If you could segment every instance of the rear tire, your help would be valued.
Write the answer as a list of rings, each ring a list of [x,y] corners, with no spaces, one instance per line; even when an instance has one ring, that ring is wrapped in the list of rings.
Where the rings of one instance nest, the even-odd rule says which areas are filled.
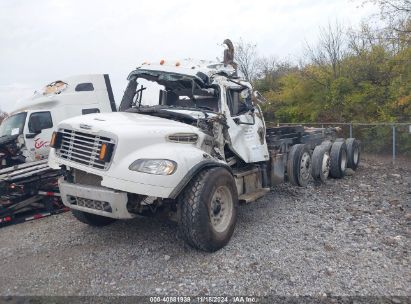
[[[330,155],[331,160],[330,171],[330,176],[334,177],[335,178],[342,178],[344,177],[347,166],[347,148],[345,142],[339,141],[335,141],[337,142],[334,142],[331,148]]]
[[[91,226],[95,226],[99,227],[106,226],[116,221],[116,219],[108,217],[101,216],[81,211],[72,209],[71,211],[74,217],[81,222],[87,224]]]
[[[322,146],[327,147],[325,148],[329,151],[327,152],[330,152],[332,146],[332,142],[330,140],[326,140],[322,142],[321,145]]]
[[[197,249],[210,252],[218,250],[226,245],[229,241],[234,231],[237,217],[238,197],[236,185],[233,177],[229,171],[224,168],[218,167],[202,171],[189,183],[178,199],[181,212],[179,227],[180,233],[186,242],[191,246]]]
[[[292,146],[290,150],[289,157],[287,163],[287,173],[288,179],[291,184],[303,187],[307,186],[311,173],[311,157],[310,152],[307,146],[303,144],[297,144]]]
[[[312,171],[311,171],[314,181],[319,182],[325,183],[329,175],[330,169],[330,158],[329,149],[327,145],[318,145],[320,146],[316,146],[313,152],[312,159]]]
[[[355,139],[356,138],[349,138],[346,140],[347,150],[347,167],[355,171],[357,168],[359,164],[360,160],[360,151],[361,153],[360,145],[360,141]]]

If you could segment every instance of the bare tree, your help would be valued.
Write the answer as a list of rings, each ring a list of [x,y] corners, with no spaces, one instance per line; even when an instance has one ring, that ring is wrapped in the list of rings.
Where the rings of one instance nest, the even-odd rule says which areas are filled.
[[[375,45],[379,42],[375,37],[376,30],[371,29],[368,24],[362,23],[359,30],[350,27],[347,31],[347,42],[349,50],[357,56],[362,56],[366,52],[367,52]]]
[[[307,43],[306,45],[306,49],[310,62],[322,68],[326,72],[330,74],[331,73],[334,79],[338,78],[341,73],[341,61],[344,56],[345,52],[345,44],[344,29],[340,23],[336,22],[333,26],[330,22],[326,28],[320,28],[320,34],[318,43],[315,47]],[[331,66],[332,70],[330,73],[328,66]]]
[[[257,49],[256,51],[257,45],[249,42],[244,42],[241,38],[235,45],[235,61],[238,65],[239,70],[243,73],[246,80],[251,82],[251,81],[255,80],[258,74],[258,66]]]
[[[277,58],[273,56],[269,56],[271,57],[263,57],[257,58],[257,63],[256,61],[257,67],[257,76],[258,78],[265,77],[271,77],[276,70],[279,63]]]
[[[382,20],[387,20],[390,28],[394,31],[401,33],[406,33],[411,34],[411,0],[366,0],[362,3],[374,3],[380,7],[380,16]]]

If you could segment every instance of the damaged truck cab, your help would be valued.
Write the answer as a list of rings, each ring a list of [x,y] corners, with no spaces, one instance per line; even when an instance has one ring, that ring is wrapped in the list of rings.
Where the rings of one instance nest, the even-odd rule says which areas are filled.
[[[162,60],[159,64],[144,64],[130,73],[126,90],[117,113],[97,114],[75,117],[61,122],[52,137],[49,164],[53,169],[61,168],[65,172],[59,183],[62,200],[70,208],[77,219],[90,225],[101,226],[109,224],[118,219],[128,219],[157,212],[163,212],[178,221],[182,237],[193,247],[207,251],[215,251],[227,244],[234,230],[239,202],[253,202],[268,192],[272,186],[287,179],[297,185],[305,186],[311,174],[316,180],[323,180],[332,166],[343,176],[349,156],[344,141],[336,147],[331,141],[335,135],[333,130],[319,129],[305,130],[301,127],[266,128],[263,114],[258,104],[265,101],[241,76],[233,62],[216,63],[201,61],[166,62]],[[315,154],[317,167],[315,172],[311,169],[311,158]],[[333,149],[338,152],[338,157],[332,155]],[[312,175],[319,170],[322,176]]]

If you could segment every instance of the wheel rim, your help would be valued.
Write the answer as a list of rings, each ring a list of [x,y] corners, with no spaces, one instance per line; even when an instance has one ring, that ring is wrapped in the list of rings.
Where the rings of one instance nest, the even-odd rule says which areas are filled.
[[[210,215],[211,223],[214,229],[218,232],[224,232],[229,226],[231,221],[233,210],[233,202],[231,193],[227,186],[221,186],[216,189],[212,198],[209,211]]]
[[[357,164],[358,163],[359,155],[359,149],[360,148],[356,147],[353,152],[353,160],[354,164]]]
[[[330,156],[328,152],[325,152],[323,157],[322,166],[322,173],[324,177],[324,178],[328,178],[329,173],[330,169]]]
[[[346,150],[342,150],[341,153],[342,153],[341,156],[341,162],[340,164],[341,170],[343,173],[346,169],[347,161],[347,154]]]
[[[309,178],[311,169],[311,163],[310,154],[307,152],[306,152],[302,155],[300,165],[300,177],[302,180],[306,180]]]

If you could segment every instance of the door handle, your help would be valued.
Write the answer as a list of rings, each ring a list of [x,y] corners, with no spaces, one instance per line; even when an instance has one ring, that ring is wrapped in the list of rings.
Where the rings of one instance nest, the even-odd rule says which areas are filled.
[[[34,138],[38,133],[28,133],[28,135],[27,133],[25,137],[28,139]]]

